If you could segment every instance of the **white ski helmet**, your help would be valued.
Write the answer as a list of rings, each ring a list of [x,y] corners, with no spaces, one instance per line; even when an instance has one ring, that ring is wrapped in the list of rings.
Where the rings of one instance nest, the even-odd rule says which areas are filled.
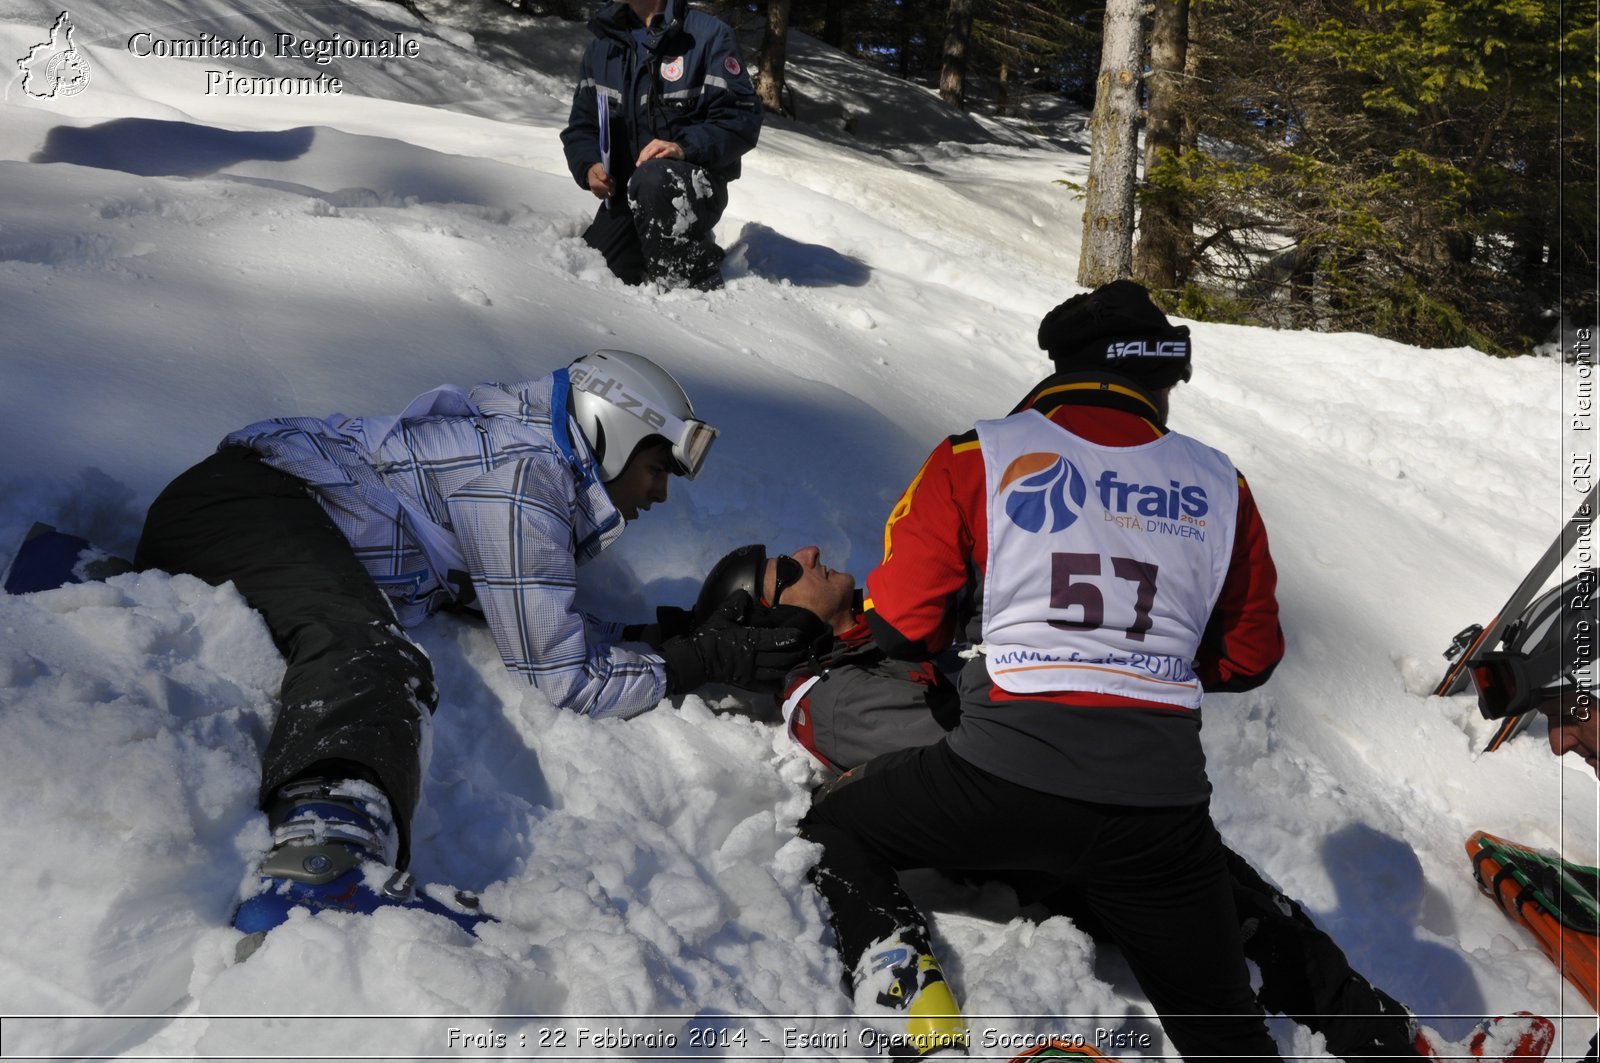
[[[668,372],[644,356],[621,350],[599,349],[574,361],[568,368],[572,414],[597,459],[601,481],[608,482],[618,477],[640,444],[654,437],[671,444],[676,474],[692,480],[699,471],[718,430],[694,416],[693,407],[683,389]]]

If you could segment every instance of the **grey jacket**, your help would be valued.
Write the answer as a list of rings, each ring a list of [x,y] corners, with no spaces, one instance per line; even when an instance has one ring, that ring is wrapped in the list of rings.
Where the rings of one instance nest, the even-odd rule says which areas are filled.
[[[959,716],[959,698],[949,680],[930,662],[915,663],[891,659],[872,640],[864,623],[837,638],[827,658],[810,661],[791,673],[779,698],[787,729],[792,739],[832,772],[844,772],[883,753],[935,743],[944,737]]]

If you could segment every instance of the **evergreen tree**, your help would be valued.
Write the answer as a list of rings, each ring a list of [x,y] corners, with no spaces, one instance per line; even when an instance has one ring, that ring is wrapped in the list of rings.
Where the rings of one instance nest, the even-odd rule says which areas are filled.
[[[1100,60],[1102,8],[1089,0],[986,0],[975,11],[972,40],[973,68],[995,79],[997,109],[1005,112],[1021,93],[1064,95],[1086,104],[1091,103]]]
[[[1197,235],[1182,309],[1189,313],[1304,327],[1362,330],[1429,345],[1472,344],[1498,353],[1526,350],[1542,333],[1541,315],[1560,304],[1582,316],[1591,290],[1561,292],[1562,265],[1593,271],[1595,0],[1562,6],[1555,0],[1206,0],[1203,62],[1185,104],[1216,148],[1157,159],[1146,173],[1145,201],[1179,198],[1192,208]]]

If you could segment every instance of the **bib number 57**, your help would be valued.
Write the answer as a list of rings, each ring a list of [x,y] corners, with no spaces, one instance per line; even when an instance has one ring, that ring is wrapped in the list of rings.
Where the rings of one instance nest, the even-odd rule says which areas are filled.
[[[1050,607],[1057,610],[1081,609],[1081,617],[1075,620],[1055,619],[1048,620],[1052,627],[1076,630],[1095,630],[1104,626],[1105,597],[1099,586],[1088,578],[1102,575],[1105,558],[1098,554],[1057,552],[1052,555]],[[1135,621],[1122,632],[1131,641],[1142,642],[1153,623],[1151,615],[1157,589],[1158,565],[1125,557],[1109,557],[1112,576],[1133,585]]]

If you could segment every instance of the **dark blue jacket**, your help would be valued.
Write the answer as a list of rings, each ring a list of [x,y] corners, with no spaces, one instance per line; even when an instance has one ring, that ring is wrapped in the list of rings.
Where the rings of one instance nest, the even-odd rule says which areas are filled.
[[[588,189],[587,174],[594,163],[601,161],[597,91],[608,101],[611,142],[610,169],[619,189],[625,187],[640,149],[655,138],[679,143],[687,160],[725,181],[739,177],[741,156],[755,146],[763,119],[751,79],[730,27],[705,13],[687,10],[686,0],[668,0],[663,17],[645,37],[645,55],[641,56],[632,32],[638,25],[626,3],[612,3],[601,9],[588,24],[596,37],[585,51],[567,128],[561,136],[570,171],[579,186]]]

